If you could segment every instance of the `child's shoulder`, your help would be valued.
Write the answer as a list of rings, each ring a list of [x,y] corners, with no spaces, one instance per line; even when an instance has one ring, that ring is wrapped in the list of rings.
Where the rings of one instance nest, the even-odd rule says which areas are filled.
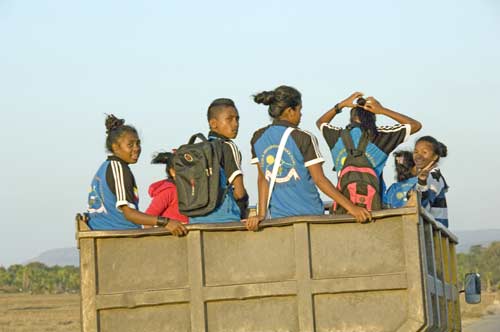
[[[273,125],[268,125],[266,126],[261,128],[255,131],[252,137],[252,140],[250,141],[254,142],[260,138],[264,133],[267,129],[268,129]]]

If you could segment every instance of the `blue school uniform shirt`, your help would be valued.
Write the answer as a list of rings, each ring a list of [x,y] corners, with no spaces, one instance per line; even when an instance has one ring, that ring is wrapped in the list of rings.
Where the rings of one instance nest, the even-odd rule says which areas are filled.
[[[298,128],[286,121],[275,121],[270,125],[260,129],[255,132],[251,141],[252,151],[252,164],[258,164],[269,183],[275,159],[281,138],[287,127],[294,127],[286,143],[268,210],[272,218],[302,215],[323,215],[323,204],[315,184],[307,168],[312,165],[324,162],[319,150],[317,139],[310,133]]]
[[[407,192],[414,188],[417,182],[417,177],[411,177],[411,178],[401,181],[394,183],[389,187],[384,196],[384,206],[388,208],[399,208],[404,206],[407,202]]]
[[[377,127],[378,135],[368,143],[365,154],[374,169],[380,180],[381,186],[381,194],[385,193],[386,187],[382,175],[383,169],[390,153],[399,145],[407,140],[411,132],[411,126],[408,124],[399,124],[391,126],[383,126]],[[343,128],[333,126],[327,123],[323,123],[320,127],[322,134],[326,141],[330,149],[335,169],[338,173],[342,168],[347,155],[346,150],[341,137],[341,132]],[[357,147],[362,133],[362,131],[358,124],[352,124],[348,126],[355,147]]]
[[[100,166],[92,181],[88,196],[88,203],[87,212],[89,216],[89,225],[92,230],[105,230],[136,229],[142,226],[132,223],[126,219],[119,207],[126,205],[134,209],[138,210],[138,191],[134,177],[127,163],[115,156],[109,156],[107,160]]]
[[[209,132],[209,140],[219,139],[223,140],[221,165],[220,174],[220,187],[222,191],[226,190],[226,194],[221,204],[208,214],[203,216],[191,217],[189,219],[189,223],[204,223],[227,222],[232,222],[239,221],[241,213],[234,197],[232,183],[238,175],[242,175],[241,166],[241,153],[234,142],[227,138],[214,132]]]

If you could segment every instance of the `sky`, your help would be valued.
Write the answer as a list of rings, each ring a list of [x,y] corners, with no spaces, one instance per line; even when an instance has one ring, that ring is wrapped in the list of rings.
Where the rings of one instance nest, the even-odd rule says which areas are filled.
[[[146,191],[150,184],[164,177],[164,167],[150,164],[151,156],[158,151],[167,151],[186,142],[194,132],[207,132],[206,108],[217,97],[233,98],[240,112],[240,130],[236,141],[243,155],[244,178],[252,203],[256,203],[256,170],[250,164],[250,141],[253,131],[270,123],[266,108],[253,102],[252,95],[285,84],[298,88],[303,95],[302,127],[318,136],[325,159],[324,172],[334,181],[330,152],[314,123],[325,111],[356,90],[374,96],[385,106],[419,120],[424,128],[401,147],[411,149],[419,136],[432,135],[448,146],[449,156],[440,162],[441,170],[450,187],[447,197],[451,231],[500,228],[497,216],[500,158],[496,132],[500,117],[496,99],[500,93],[500,4],[497,0],[389,1],[173,1],[0,1],[0,102],[2,150],[0,164],[1,201],[0,266],[21,263],[48,249],[76,246],[74,214],[84,211],[91,178],[105,158],[105,113],[112,113],[138,128],[143,144],[143,151],[139,162],[131,167],[139,187],[141,211],[146,209],[150,200]],[[390,158],[384,175],[388,184],[393,182],[393,164]],[[342,127],[348,123],[348,112],[344,112],[332,122]],[[393,120],[379,116],[378,125],[394,124]]]

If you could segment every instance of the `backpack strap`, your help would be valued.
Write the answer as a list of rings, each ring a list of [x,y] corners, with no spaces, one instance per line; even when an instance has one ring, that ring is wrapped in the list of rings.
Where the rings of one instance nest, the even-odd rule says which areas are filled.
[[[358,141],[358,145],[357,150],[363,154],[366,152],[366,149],[369,142],[368,134],[367,133],[363,131],[359,143]]]
[[[276,154],[272,171],[269,186],[267,202],[266,207],[267,214],[269,215],[269,207],[270,201],[274,187],[277,175],[281,162],[282,156],[284,149],[286,143],[289,136],[294,129],[293,127],[288,127],[283,134],[281,138],[279,146]]]
[[[206,137],[201,133],[197,133],[197,134],[192,135],[188,142],[188,144],[193,144],[195,142],[196,138],[198,138],[202,141],[204,142],[208,141]]]
[[[341,138],[343,142],[346,149],[347,154],[349,155],[356,156],[360,156],[364,154],[366,150],[366,148],[369,142],[368,135],[364,132],[362,132],[362,134],[358,143],[358,147],[356,148],[355,149],[354,143],[350,134],[350,130],[348,129],[343,129],[341,132]]]

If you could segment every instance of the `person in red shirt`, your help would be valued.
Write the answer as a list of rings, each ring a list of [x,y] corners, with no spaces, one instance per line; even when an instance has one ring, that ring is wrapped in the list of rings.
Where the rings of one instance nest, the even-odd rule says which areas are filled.
[[[176,188],[174,181],[175,177],[175,171],[173,167],[173,153],[169,152],[162,152],[153,157],[151,164],[166,164],[166,169],[167,179],[166,179],[152,183],[149,188],[149,194],[152,200],[149,206],[145,212],[146,214],[163,217],[176,220],[186,224],[188,223],[188,217],[181,214],[178,208],[178,198]]]

